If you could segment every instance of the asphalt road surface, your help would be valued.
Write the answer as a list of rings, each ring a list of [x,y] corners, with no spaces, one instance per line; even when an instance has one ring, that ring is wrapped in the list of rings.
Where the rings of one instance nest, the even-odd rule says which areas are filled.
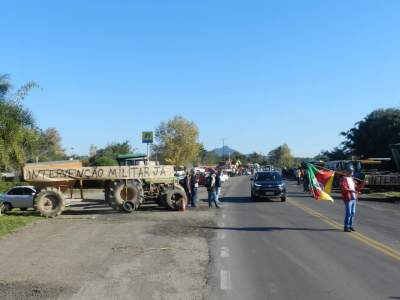
[[[223,190],[224,203],[222,209],[208,209],[205,190],[201,189],[200,195],[203,200],[198,209],[191,209],[186,212],[169,212],[161,208],[149,206],[132,215],[117,213],[104,204],[101,193],[88,195],[89,200],[75,204],[61,216],[54,219],[42,220],[0,239],[0,299],[12,300],[17,299],[31,300],[54,299],[62,300],[95,299],[183,299],[239,299],[243,300],[260,299],[400,299],[400,203],[359,202],[356,223],[357,233],[346,233],[342,232],[343,204],[339,199],[333,204],[329,202],[318,202],[302,192],[293,182],[287,182],[289,196],[286,203],[265,201],[251,202],[249,197],[250,177],[230,178]]]
[[[209,299],[373,299],[400,299],[400,204],[393,203],[359,202],[355,226],[358,233],[344,233],[342,228],[344,209],[343,204],[339,197],[334,204],[327,202],[318,202],[304,193],[294,182],[287,182],[288,198],[287,203],[266,201],[250,202],[249,177],[233,178],[225,193],[224,206],[218,213],[217,226],[208,228],[215,231],[211,244],[212,261],[209,272]]]

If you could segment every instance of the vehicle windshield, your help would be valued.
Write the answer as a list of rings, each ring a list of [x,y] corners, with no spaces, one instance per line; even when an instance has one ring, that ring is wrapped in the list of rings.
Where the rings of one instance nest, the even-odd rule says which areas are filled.
[[[281,177],[280,174],[271,172],[267,172],[269,173],[258,173],[256,176],[256,181],[281,181]]]

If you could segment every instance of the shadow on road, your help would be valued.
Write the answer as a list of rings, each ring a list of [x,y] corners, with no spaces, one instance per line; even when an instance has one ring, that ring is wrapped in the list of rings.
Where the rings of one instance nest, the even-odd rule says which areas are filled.
[[[206,227],[201,227],[202,229],[221,230],[234,231],[255,232],[261,232],[282,231],[305,231],[324,232],[341,232],[341,230],[335,229],[325,229],[311,228],[297,227],[299,228],[293,227],[220,227],[204,226]]]
[[[287,196],[289,197],[302,198],[313,198],[311,194],[303,192],[287,192]]]
[[[395,203],[395,204],[399,202],[400,204],[400,198],[398,197],[379,198],[367,197],[362,197],[361,196],[360,201],[365,202],[376,202],[391,203]],[[400,298],[400,297],[398,298],[399,300]]]
[[[248,203],[250,202],[250,198],[248,197],[224,197],[220,199],[222,203]]]
[[[115,210],[108,205],[105,201],[100,201],[94,202],[77,203],[70,206],[61,214],[66,215],[106,215],[111,214],[126,213],[123,211],[119,211]],[[155,204],[145,204],[141,205],[138,211],[143,211],[164,212],[168,212],[168,210]]]

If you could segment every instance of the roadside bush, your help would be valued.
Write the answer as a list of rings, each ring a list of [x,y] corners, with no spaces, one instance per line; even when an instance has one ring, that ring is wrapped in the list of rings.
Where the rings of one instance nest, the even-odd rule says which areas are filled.
[[[15,186],[25,185],[29,185],[27,183],[15,181],[4,181],[0,180],[0,193],[4,193],[10,189],[11,188]]]

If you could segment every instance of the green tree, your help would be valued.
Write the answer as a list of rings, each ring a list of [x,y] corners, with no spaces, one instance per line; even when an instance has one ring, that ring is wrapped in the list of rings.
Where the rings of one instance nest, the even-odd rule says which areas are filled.
[[[344,144],[344,149],[353,155],[366,158],[371,157],[390,157],[391,155],[390,144],[400,143],[400,109],[394,108],[390,108],[388,109],[379,109],[374,111],[369,114],[362,120],[355,124],[355,126],[348,131],[341,133],[345,138]]]
[[[325,150],[321,151],[321,153],[315,157],[315,159],[324,161],[335,160],[346,160],[351,158],[351,154],[346,150],[342,147],[336,147],[330,151]]]
[[[30,82],[18,89],[15,94],[10,93],[12,87],[8,75],[1,75],[0,78],[0,168],[5,169],[16,169],[25,163],[27,159],[32,156],[32,152],[36,147],[39,137],[35,123],[30,111],[23,107],[22,101],[31,89],[38,86],[35,82]]]
[[[159,158],[166,163],[174,165],[184,165],[198,161],[201,147],[198,141],[199,135],[199,130],[195,123],[187,120],[181,116],[177,116],[167,122],[162,122],[156,130],[155,135],[157,143],[154,148],[154,151],[157,151]]]
[[[265,155],[264,157],[262,154],[255,152],[251,153],[248,157],[248,161],[252,163],[255,163],[262,164],[265,159]]]
[[[35,158],[38,161],[50,161],[63,160],[67,158],[67,156],[64,149],[63,149],[61,144],[62,142],[61,136],[56,128],[49,128],[45,130],[39,130],[40,137],[37,143],[36,148],[34,152]]]
[[[202,164],[205,165],[214,165],[218,164],[221,159],[221,157],[216,154],[215,151],[209,151],[205,150],[202,146],[202,148],[200,151],[200,159]]]
[[[294,163],[294,159],[292,155],[289,147],[286,143],[270,151],[268,155],[268,160],[275,166],[281,168],[288,168],[292,167]]]
[[[116,160],[110,157],[102,156],[100,157],[95,157],[91,160],[90,165],[95,166],[114,166],[118,164]]]
[[[103,156],[110,157],[115,159],[118,155],[124,154],[131,153],[133,149],[132,148],[129,142],[127,140],[123,142],[115,142],[110,144],[103,149],[98,150],[98,154],[99,156]]]
[[[246,155],[243,154],[239,152],[233,152],[231,155],[231,160],[234,161],[240,161],[240,162],[244,163],[248,160],[247,159]]]
[[[9,79],[9,75],[5,74],[1,75],[0,76],[0,100],[4,100],[7,94],[8,94],[12,87]]]
[[[116,159],[118,155],[130,153],[134,150],[131,146],[128,140],[123,142],[115,142],[111,144],[110,144],[104,148],[98,150],[95,156],[91,156],[89,160],[89,164],[93,166],[104,166],[111,165],[109,166],[117,165],[117,161]]]

